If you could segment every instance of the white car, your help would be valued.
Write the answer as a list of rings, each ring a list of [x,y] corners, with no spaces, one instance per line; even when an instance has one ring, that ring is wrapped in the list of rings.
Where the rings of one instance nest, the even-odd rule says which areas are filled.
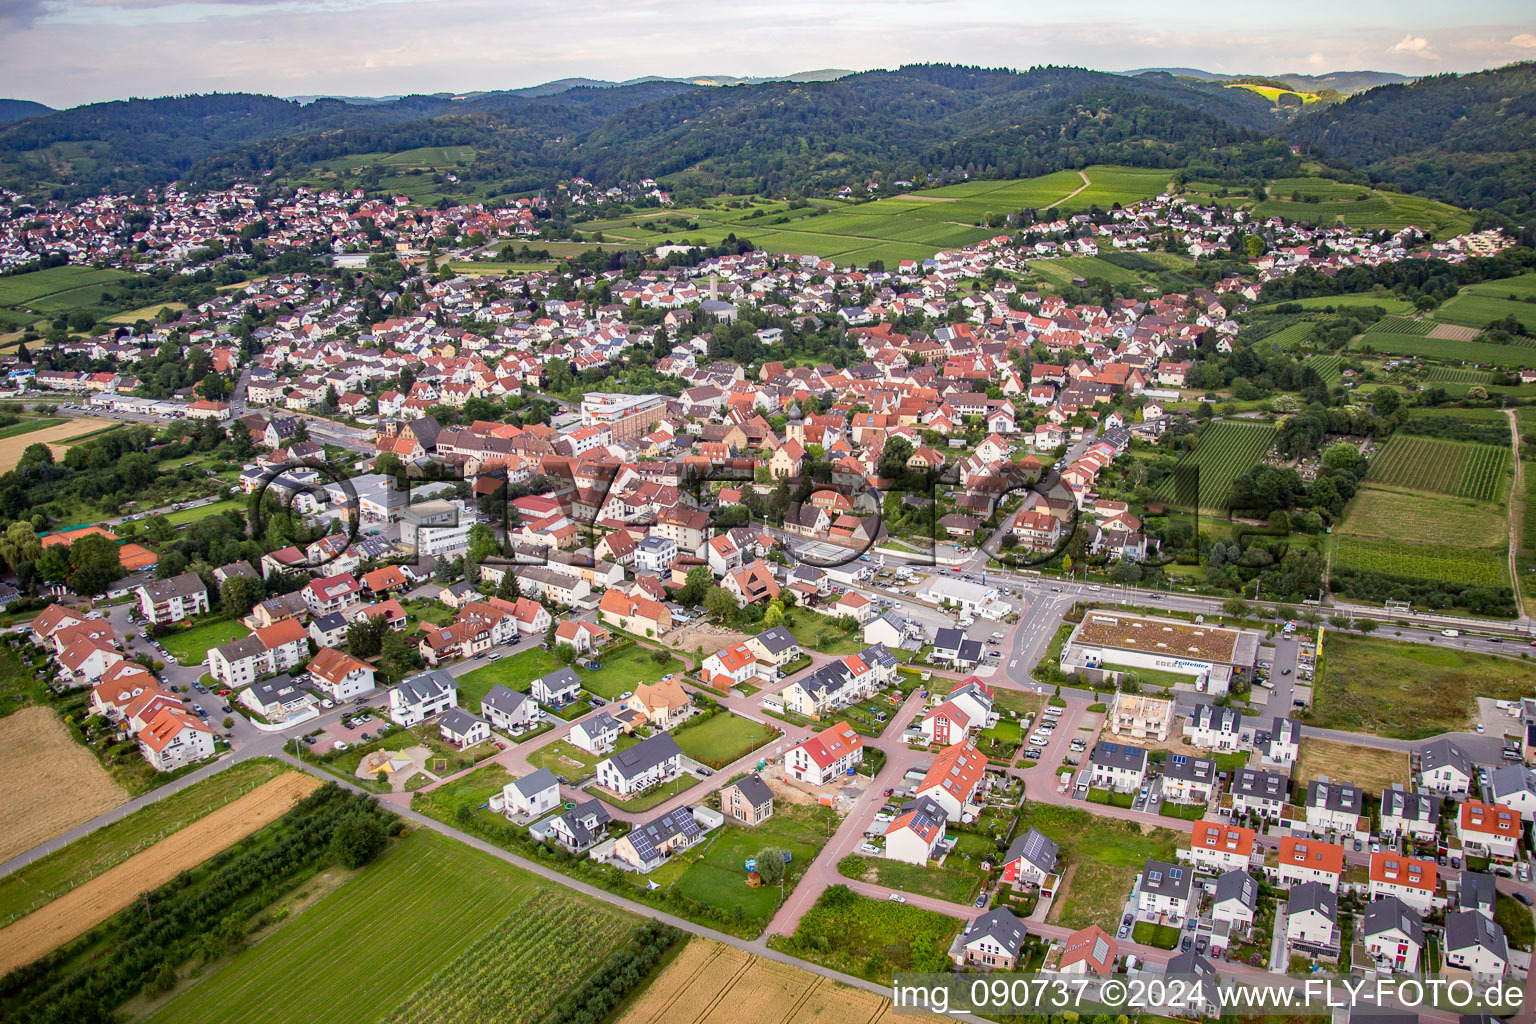
[[[897,893],[893,893],[888,896],[888,900],[892,902],[903,903],[907,903],[905,897]]]
[[[335,706],[333,701],[329,699],[322,699],[320,702],[321,706],[326,709],[330,709]]]
[[[1028,738],[1029,745],[1037,747],[1046,747],[1049,743],[1049,739],[1036,732]]]
[[[859,852],[866,855],[875,856],[880,855],[881,851],[879,847],[869,843],[860,844]]]
[[[884,812],[879,812],[874,815],[874,821],[879,822],[890,822],[894,820],[894,815]]]
[[[337,741],[333,746],[333,750],[340,751],[345,751],[349,749],[350,745],[344,741]]]

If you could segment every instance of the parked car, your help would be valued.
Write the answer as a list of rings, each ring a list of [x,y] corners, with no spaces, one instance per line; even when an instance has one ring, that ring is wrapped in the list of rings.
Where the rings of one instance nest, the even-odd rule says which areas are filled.
[[[337,751],[345,751],[349,749],[350,745],[344,741],[337,741],[332,748]]]
[[[323,698],[320,702],[321,706],[326,709],[331,709],[335,706],[333,701],[328,698]]]
[[[907,902],[906,898],[900,894],[897,893],[893,893],[888,896],[888,900],[892,902],[903,903]]]

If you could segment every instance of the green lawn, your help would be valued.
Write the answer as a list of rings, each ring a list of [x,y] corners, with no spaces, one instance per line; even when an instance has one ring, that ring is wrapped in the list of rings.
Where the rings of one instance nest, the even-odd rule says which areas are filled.
[[[1033,826],[1060,845],[1063,869],[1076,865],[1063,893],[1057,897],[1060,906],[1058,923],[1074,929],[1096,923],[1112,934],[1118,929],[1121,908],[1130,891],[1132,881],[1147,859],[1174,860],[1176,849],[1189,838],[1187,831],[1159,828],[1144,836],[1136,823],[1100,817],[1083,810],[1029,802],[1020,809],[1019,833]]]
[[[428,994],[439,1011],[453,1008],[467,986],[443,986],[439,971],[453,964],[466,976],[489,946],[492,974],[514,980],[532,971],[546,983],[540,1010],[548,1010],[548,993],[568,990],[601,960],[613,943],[612,929],[596,926],[604,920],[630,924],[639,921],[436,833],[424,829],[407,835],[373,865],[283,923],[272,936],[232,957],[161,1008],[150,1020],[159,1024],[257,1024],[302,1020],[309,1024],[345,1024],[392,1019],[422,1020],[419,997]],[[571,935],[553,935],[517,951],[523,959],[512,959],[497,940],[520,920],[538,919],[555,906],[573,906],[594,925]],[[543,974],[548,960],[570,966],[558,978]],[[469,1014],[438,1019],[471,1021],[485,1018]]]
[[[172,525],[181,525],[201,521],[229,510],[235,510],[244,513],[249,507],[249,498],[236,498],[219,501],[206,505],[165,514],[164,518]]]
[[[457,678],[461,706],[478,713],[481,701],[493,686],[499,683],[521,692],[527,692],[531,680],[549,674],[562,666],[553,650],[544,651],[530,640],[523,640],[524,644],[530,645],[516,654],[506,656],[495,662],[489,662]]]
[[[685,755],[717,769],[722,768],[762,746],[779,734],[767,726],[723,711],[699,725],[685,726],[672,734]]]
[[[1308,721],[1314,725],[1413,740],[1466,727],[1476,713],[1476,697],[1516,700],[1531,694],[1536,686],[1536,665],[1503,657],[1477,654],[1448,646],[1403,643],[1381,638],[1352,636],[1329,630],[1325,638],[1323,676],[1314,691],[1314,709]]]
[[[684,672],[685,666],[680,659],[668,655],[659,663],[655,657],[657,651],[632,644],[611,656],[600,652],[597,657],[601,667],[595,672],[580,668],[575,669],[585,689],[610,700],[616,699],[620,693],[634,690],[638,685],[654,683],[668,675]]]
[[[1497,894],[1495,909],[1495,920],[1503,929],[1511,947],[1530,952],[1536,939],[1536,926],[1531,909],[1521,904],[1511,896],[1502,892]]]
[[[590,754],[563,740],[558,740],[529,753],[527,757],[529,762],[537,767],[544,767],[558,775],[563,775],[574,780],[592,775],[595,771],[596,764],[608,756]],[[614,750],[623,750],[641,741],[633,735],[620,735]]]
[[[605,792],[597,794],[604,802],[629,811],[638,812],[648,810],[656,806],[696,784],[700,781],[693,776],[685,773],[647,793],[626,799],[621,799]]]
[[[947,948],[964,924],[957,918],[905,904],[871,899],[838,884],[825,890],[801,920],[793,936],[769,938],[770,947],[838,970],[886,983],[896,971],[938,972],[947,969]]]
[[[1179,943],[1180,935],[1178,928],[1167,925],[1157,925],[1144,921],[1135,923],[1132,934],[1133,941],[1140,944],[1153,946],[1157,948],[1172,950]]]
[[[761,928],[769,922],[781,904],[780,886],[763,886],[753,890],[746,883],[745,862],[766,848],[788,850],[793,858],[787,866],[783,894],[789,894],[827,840],[828,831],[836,831],[836,817],[829,809],[794,806],[776,806],[774,817],[756,827],[727,824],[710,836],[703,845],[686,853],[652,874],[659,885],[673,884],[684,895],[714,906],[741,907],[746,919]],[[824,818],[831,817],[829,830]]]
[[[236,763],[205,780],[148,805],[0,879],[0,927],[40,907],[274,777],[290,769],[277,761],[263,758]]]
[[[611,701],[621,693],[634,690],[637,685],[656,682],[670,674],[684,671],[684,663],[671,655],[659,664],[650,649],[631,644],[611,655],[599,653],[600,668],[595,672],[571,665],[587,690]],[[494,662],[489,662],[458,678],[462,706],[478,712],[480,702],[493,686],[499,683],[525,693],[531,681],[563,667],[554,650],[543,651],[533,639],[524,639],[523,650]],[[588,710],[584,705],[578,711]]]
[[[68,422],[67,418],[61,417],[24,417],[21,421],[0,429],[0,439],[6,439],[45,429]]]
[[[981,881],[981,875],[947,868],[922,866],[870,856],[850,855],[842,859],[838,865],[839,873],[844,877],[879,885],[908,893],[927,896],[956,903],[968,904],[974,899]]]
[[[859,632],[845,633],[833,618],[797,607],[788,616],[794,621],[785,623],[802,647],[830,655],[841,656],[859,652],[866,647]]]
[[[194,624],[189,628],[172,632],[161,640],[164,647],[184,666],[192,666],[205,663],[209,649],[248,635],[251,631],[234,619],[219,619]]]

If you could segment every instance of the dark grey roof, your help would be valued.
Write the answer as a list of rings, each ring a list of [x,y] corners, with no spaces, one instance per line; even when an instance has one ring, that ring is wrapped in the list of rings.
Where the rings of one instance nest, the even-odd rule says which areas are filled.
[[[446,709],[439,721],[440,728],[457,735],[465,735],[475,724],[483,722],[478,717],[458,707]]]
[[[951,627],[940,627],[935,633],[933,645],[936,650],[949,651],[957,651],[964,639],[964,634],[961,630]]]
[[[768,652],[776,656],[798,645],[798,641],[788,630],[781,626],[774,626],[758,634],[757,639]]]
[[[1258,888],[1258,883],[1248,872],[1237,869],[1231,869],[1218,876],[1214,899],[1217,905],[1234,898],[1251,910],[1255,908]]]
[[[878,643],[865,648],[859,652],[859,657],[868,665],[885,669],[893,668],[897,663],[897,658],[882,644]]]
[[[1294,886],[1290,889],[1287,904],[1287,915],[1292,915],[1310,910],[1317,910],[1331,922],[1337,921],[1337,895],[1324,884],[1317,882],[1306,882]]]
[[[1219,731],[1235,733],[1241,728],[1241,714],[1234,708],[1217,706],[1208,704],[1197,704],[1190,715],[1189,720],[1191,726],[1198,728],[1202,727]]]
[[[559,692],[573,686],[580,687],[580,679],[572,669],[564,667],[532,681],[530,688],[535,684],[540,684],[550,692]]]
[[[646,824],[639,826],[629,833],[629,838],[641,860],[649,861],[659,856],[657,848],[676,836],[692,837],[700,832],[690,807],[680,807],[666,813]]]
[[[511,783],[524,797],[531,797],[552,788],[558,789],[558,781],[553,773],[547,768],[542,768]]]
[[[984,654],[984,650],[981,641],[965,639],[959,645],[958,660],[964,662],[980,662]]]
[[[481,700],[482,711],[489,708],[508,715],[515,714],[520,707],[530,699],[526,694],[511,689],[502,684],[495,684]]]
[[[1170,959],[1166,968],[1166,974],[1170,976],[1196,976],[1204,978],[1215,978],[1218,972],[1207,958],[1192,950],[1177,955]],[[1215,997],[1208,995],[1206,999],[1213,1002]]]
[[[1460,874],[1459,905],[1464,909],[1475,909],[1479,907],[1487,907],[1491,911],[1495,904],[1496,880],[1491,874],[1464,869]]]
[[[1025,925],[1007,908],[997,908],[977,918],[967,926],[963,941],[968,945],[983,938],[990,938],[1011,957],[1018,956],[1027,933]]]
[[[617,731],[620,727],[618,722],[606,711],[601,711],[595,715],[579,723],[588,734],[598,733],[610,731]]]
[[[1104,741],[1096,743],[1090,755],[1090,763],[1132,771],[1145,771],[1147,764],[1147,751],[1143,748]]]
[[[263,707],[276,703],[286,702],[304,696],[303,692],[295,687],[291,678],[287,673],[269,679],[257,681],[248,688]]]
[[[1192,757],[1182,754],[1170,754],[1164,766],[1163,773],[1166,777],[1194,783],[1213,784],[1215,780],[1217,771],[1216,763],[1211,759]]]
[[[754,807],[772,802],[773,792],[758,774],[748,774],[731,785],[739,789],[744,799]]]
[[[1381,817],[1393,816],[1418,821],[1437,822],[1441,811],[1442,799],[1432,794],[1394,789],[1383,790],[1381,801]]]
[[[1287,796],[1289,779],[1276,773],[1248,768],[1242,768],[1235,773],[1230,790],[1233,795],[1240,795],[1277,800],[1284,802]]]
[[[447,692],[456,690],[455,680],[445,669],[436,669],[406,678],[395,688],[401,691],[409,704],[419,704],[435,698]]]
[[[573,809],[562,813],[558,817],[572,837],[576,846],[583,849],[595,840],[597,831],[611,821],[611,816],[605,806],[597,798],[579,804]]]
[[[1475,945],[1488,950],[1507,962],[1508,952],[1506,937],[1501,927],[1483,915],[1473,910],[1463,910],[1446,916],[1444,930],[1446,951],[1450,951],[1468,948]]]
[[[262,654],[266,649],[259,636],[251,634],[219,646],[215,649],[226,661],[233,663]]]
[[[1522,764],[1511,764],[1495,769],[1490,776],[1490,783],[1495,803],[1505,803],[1509,797],[1523,792],[1536,795],[1536,780],[1529,769]]]
[[[1309,783],[1305,806],[1310,807],[1323,807],[1330,811],[1359,815],[1363,812],[1363,790],[1359,786],[1349,783],[1316,779]]]
[[[1426,745],[1420,750],[1420,773],[1429,773],[1443,766],[1450,766],[1459,770],[1470,779],[1475,777],[1476,773],[1471,759],[1463,749],[1448,739],[1441,738]]]
[[[1182,866],[1149,859],[1144,866],[1141,891],[1163,896],[1188,900],[1190,896],[1194,873],[1192,869]]]
[[[1371,936],[1392,928],[1398,928],[1422,948],[1424,941],[1422,921],[1419,915],[1396,896],[1387,896],[1376,900],[1367,906],[1364,918],[1364,936]]]
[[[680,757],[682,752],[671,735],[664,732],[654,735],[629,748],[616,752],[607,759],[620,776],[627,779],[637,776],[673,757]]]
[[[1047,873],[1054,872],[1057,866],[1060,846],[1037,829],[1031,827],[1025,834],[1015,837],[1005,854],[1004,863],[1011,863],[1021,858],[1040,871]]]
[[[312,624],[322,632],[328,633],[338,629],[345,629],[349,624],[347,619],[339,612],[331,612],[316,618]]]

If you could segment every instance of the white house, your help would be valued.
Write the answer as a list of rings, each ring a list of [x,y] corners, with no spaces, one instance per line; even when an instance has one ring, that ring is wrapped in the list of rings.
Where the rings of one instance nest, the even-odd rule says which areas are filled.
[[[1343,846],[1310,839],[1300,839],[1285,835],[1280,842],[1276,871],[1277,883],[1282,888],[1313,882],[1319,883],[1336,892],[1343,873],[1345,856]]]
[[[163,625],[179,622],[210,610],[206,587],[196,573],[186,572],[167,579],[150,581],[139,587],[136,592],[140,614],[152,624]]]
[[[1509,961],[1509,951],[1505,934],[1497,923],[1473,911],[1464,910],[1447,915],[1444,928],[1444,964],[1448,974],[1461,971],[1480,981],[1492,981],[1503,977]]]
[[[571,703],[577,698],[581,686],[579,677],[569,668],[562,668],[543,676],[535,679],[530,683],[529,694],[537,702],[548,707],[559,708]]]
[[[453,678],[446,670],[435,669],[405,679],[389,691],[389,716],[396,724],[407,728],[418,724],[454,706],[457,701],[457,686]]]
[[[1421,915],[1430,913],[1435,904],[1438,881],[1438,871],[1436,862],[1407,857],[1391,851],[1372,853],[1369,874],[1372,899],[1391,897],[1401,900]]]
[[[1103,741],[1096,743],[1089,757],[1089,765],[1092,788],[1110,789],[1119,792],[1135,792],[1145,780],[1148,760],[1147,749]]]
[[[519,816],[537,818],[560,806],[561,802],[558,780],[548,768],[541,769],[506,784],[502,793],[506,814]]]
[[[511,689],[502,684],[495,684],[481,700],[481,712],[495,729],[514,734],[535,726],[542,719],[542,712],[534,701],[525,694]]]
[[[1308,830],[1318,837],[1333,832],[1346,837],[1369,834],[1370,829],[1369,817],[1364,817],[1364,793],[1361,787],[1346,783],[1334,782],[1325,777],[1309,782],[1305,802]]]
[[[331,648],[322,648],[309,662],[307,670],[312,682],[326,693],[332,701],[341,702],[373,690],[376,684],[374,668],[366,662],[351,655]]]
[[[613,749],[621,730],[619,723],[605,710],[573,724],[567,738],[575,746],[591,754],[605,755]]]
[[[1395,786],[1382,792],[1380,807],[1380,824],[1382,833],[1400,837],[1407,835],[1426,841],[1433,841],[1438,837],[1442,802],[1440,797],[1420,792],[1409,792]]]
[[[1137,897],[1138,912],[1150,919],[1180,925],[1190,913],[1194,874],[1193,869],[1150,859],[1145,864]]]
[[[629,796],[671,780],[681,773],[682,752],[670,734],[663,732],[654,735],[599,762],[596,769],[598,784],[620,796]]]
[[[1235,772],[1229,790],[1234,816],[1246,813],[1269,819],[1279,819],[1287,802],[1289,781],[1285,775],[1243,767]]]
[[[843,776],[863,762],[863,738],[845,722],[841,722],[810,737],[785,753],[784,768],[786,776],[813,786],[821,786]]]
[[[1256,833],[1251,829],[1214,822],[1198,821],[1193,826],[1188,857],[1195,865],[1204,870],[1220,873],[1234,869],[1245,870],[1249,867],[1254,849]]]
[[[1298,946],[1307,951],[1325,954],[1337,948],[1338,905],[1336,892],[1321,883],[1306,882],[1292,886],[1286,904],[1286,937],[1288,944]]]
[[[934,856],[944,837],[946,821],[944,810],[931,799],[919,799],[904,806],[899,812],[885,833],[885,859],[925,866]]]
[[[1447,739],[1439,739],[1428,744],[1421,750],[1418,786],[1420,790],[1459,800],[1465,798],[1469,792],[1472,780],[1476,777],[1476,770],[1469,756],[1459,746]]]
[[[484,720],[457,707],[450,707],[439,720],[439,733],[441,739],[462,749],[489,740],[491,735],[489,724]]]
[[[1476,855],[1483,855],[1504,860],[1512,860],[1516,855],[1523,828],[1520,816],[1510,808],[1474,800],[1467,800],[1461,803],[1457,827],[1457,834],[1466,852]]]
[[[1375,900],[1366,907],[1363,924],[1358,937],[1368,953],[1377,964],[1395,971],[1411,974],[1417,972],[1419,956],[1424,946],[1423,926],[1420,914],[1395,897],[1389,896]]]
[[[138,733],[136,737],[139,748],[146,761],[160,771],[172,771],[183,766],[212,756],[214,752],[213,732],[207,725],[177,706],[168,706],[161,709]]]
[[[1258,888],[1258,881],[1245,870],[1233,868],[1218,875],[1211,911],[1212,920],[1217,923],[1225,922],[1234,930],[1245,931],[1252,926],[1256,915]]]
[[[1196,704],[1182,730],[1186,739],[1190,744],[1201,748],[1225,751],[1233,751],[1238,748],[1241,738],[1241,714],[1234,708],[1217,706],[1209,704]]]
[[[1511,764],[1494,770],[1490,776],[1491,802],[1512,809],[1525,821],[1536,821],[1536,776],[1523,764]]]

